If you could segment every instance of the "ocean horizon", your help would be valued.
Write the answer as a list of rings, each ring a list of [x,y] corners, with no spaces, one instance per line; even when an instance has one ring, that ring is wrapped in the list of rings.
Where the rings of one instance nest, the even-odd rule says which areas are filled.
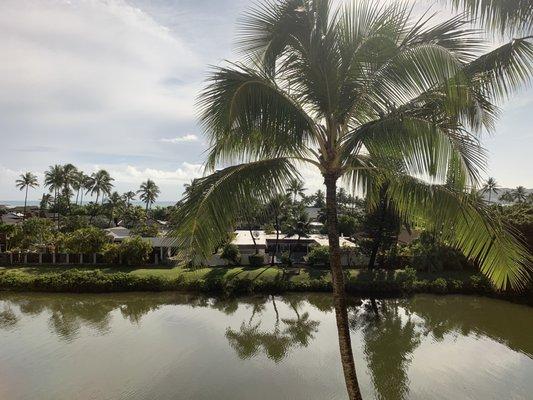
[[[17,207],[24,206],[24,199],[20,200],[0,200],[0,206]],[[154,207],[159,206],[166,207],[175,205],[178,201],[157,201],[151,206]],[[27,206],[39,206],[41,200],[27,200]],[[143,206],[146,204],[141,201],[135,200],[131,202],[134,205],[139,205]],[[90,201],[84,201],[84,204],[86,204]]]

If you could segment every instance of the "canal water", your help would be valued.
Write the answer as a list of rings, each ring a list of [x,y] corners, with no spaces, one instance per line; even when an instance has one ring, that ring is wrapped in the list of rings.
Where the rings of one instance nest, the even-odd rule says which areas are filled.
[[[338,349],[335,320],[330,294],[316,294],[248,297],[228,300],[175,293],[149,293],[85,295],[27,294],[0,293],[0,399],[55,399],[195,399],[232,399],[346,399],[345,388]],[[364,399],[480,399],[533,399],[533,308],[497,300],[470,296],[441,296],[419,295],[405,299],[377,300],[374,308],[366,299],[350,299],[350,317],[356,366]]]

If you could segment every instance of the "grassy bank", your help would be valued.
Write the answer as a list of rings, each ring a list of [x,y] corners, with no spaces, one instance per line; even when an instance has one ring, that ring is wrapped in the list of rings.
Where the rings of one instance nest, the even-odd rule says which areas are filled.
[[[331,291],[331,278],[328,270],[302,270],[299,275],[285,275],[282,269],[268,267],[253,269],[239,267],[229,268],[225,267],[196,269],[174,268],[140,268],[136,269],[100,268],[75,268],[53,266],[55,267],[12,267],[0,268],[0,290],[23,291],[97,293],[103,292],[150,291],[165,291],[172,290],[210,292],[229,294],[255,293],[278,293],[288,291],[315,291],[326,292]],[[521,295],[500,293],[496,292],[485,278],[479,274],[468,272],[445,272],[437,274],[417,273],[413,270],[383,271],[374,271],[346,270],[347,292],[358,295],[394,296],[411,293],[429,293],[448,294],[455,293],[474,294],[512,298],[531,303],[531,293]]]

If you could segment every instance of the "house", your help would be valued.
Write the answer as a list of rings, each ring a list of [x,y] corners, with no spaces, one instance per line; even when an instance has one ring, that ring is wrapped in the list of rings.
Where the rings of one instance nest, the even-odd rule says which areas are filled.
[[[278,262],[282,253],[290,253],[294,262],[304,262],[306,257],[311,249],[315,246],[328,246],[329,243],[327,235],[317,234],[311,234],[306,237],[299,238],[295,237],[288,237],[280,232],[278,240],[276,233],[267,233],[262,230],[256,230],[251,232],[247,230],[236,230],[232,243],[238,247],[241,255],[241,264],[245,265],[249,264],[249,257],[256,253],[265,256],[265,262],[269,261],[272,254],[276,253],[276,262]],[[338,239],[343,252],[341,263],[345,266],[352,265],[356,265],[362,261],[358,255],[358,246],[343,236]],[[226,261],[223,261],[218,254],[211,257],[208,263],[211,266],[224,265]],[[277,245],[279,251],[275,251]]]
[[[141,238],[146,242],[150,243],[153,249],[153,257],[156,261],[155,262],[166,260],[173,256],[177,248],[177,239],[170,237],[145,237]],[[106,228],[105,230],[113,243],[120,243],[127,238],[131,237],[131,233],[130,229],[123,227]]]

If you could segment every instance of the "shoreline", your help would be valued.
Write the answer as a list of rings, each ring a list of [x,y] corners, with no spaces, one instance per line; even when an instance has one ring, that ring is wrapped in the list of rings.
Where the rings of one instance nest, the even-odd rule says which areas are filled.
[[[332,292],[329,270],[302,269],[299,275],[284,274],[282,269],[275,267],[246,268],[242,267],[224,267],[193,269],[179,268],[116,268],[112,267],[92,268],[84,268],[64,266],[44,267],[0,267],[0,291],[9,292],[76,293],[168,292],[203,293],[230,296],[249,294],[278,294],[290,292]],[[522,293],[497,292],[480,273],[465,271],[445,271],[438,273],[415,273],[413,269],[388,271],[346,270],[346,292],[351,295],[365,297],[403,297],[419,293],[444,295],[451,294],[479,295],[533,306],[533,290]]]

